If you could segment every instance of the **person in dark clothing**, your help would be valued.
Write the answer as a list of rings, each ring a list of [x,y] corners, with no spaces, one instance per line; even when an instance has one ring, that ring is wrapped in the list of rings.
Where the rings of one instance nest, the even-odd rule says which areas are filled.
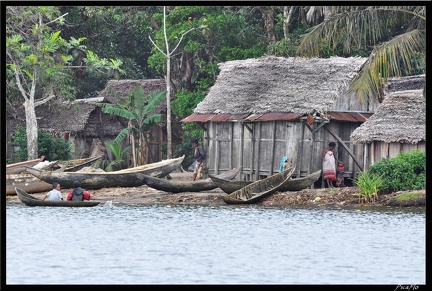
[[[193,181],[198,180],[201,178],[203,166],[203,162],[206,156],[205,152],[203,148],[199,143],[197,139],[194,139],[190,141],[194,151],[194,161],[195,165],[194,166],[194,170]]]
[[[70,201],[79,201],[90,200],[90,193],[82,188],[80,186],[80,182],[77,180],[75,180],[73,184],[74,188],[68,193],[67,200]]]

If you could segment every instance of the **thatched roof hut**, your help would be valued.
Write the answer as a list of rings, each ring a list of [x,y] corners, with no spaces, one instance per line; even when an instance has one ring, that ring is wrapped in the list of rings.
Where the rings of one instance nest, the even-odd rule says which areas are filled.
[[[337,141],[339,145],[339,157],[346,163],[346,174],[350,177],[355,176],[362,152],[352,145],[349,137],[353,130],[373,114],[379,102],[372,99],[360,100],[353,94],[348,93],[349,84],[358,73],[367,59],[362,57],[333,57],[325,59],[317,58],[310,58],[265,56],[261,58],[231,61],[219,64],[220,72],[215,83],[206,96],[196,107],[193,114],[183,119],[182,122],[195,122],[203,124],[205,129],[204,144],[209,154],[206,164],[209,173],[217,173],[233,167],[242,167],[244,179],[256,180],[278,171],[281,158],[287,156],[295,160],[297,177],[306,175],[321,168],[321,156],[323,148],[331,141]]]
[[[408,143],[415,144],[426,140],[426,101],[423,95],[423,90],[409,90],[392,92],[385,96],[383,103],[377,108],[375,114],[371,116],[368,120],[359,127],[355,129],[351,136],[352,140],[356,143],[370,143],[376,141],[381,141],[387,143]]]
[[[367,58],[355,57],[348,58],[334,57],[327,59],[315,58],[311,59],[291,57],[287,58],[268,56],[260,58],[226,62],[219,65],[221,71],[216,82],[203,101],[199,103],[194,111],[195,114],[258,114],[282,112],[293,112],[301,114],[308,114],[314,109],[320,112],[337,111],[361,111],[370,106],[368,100],[363,104],[356,98],[347,98],[344,94],[350,81],[358,72]]]

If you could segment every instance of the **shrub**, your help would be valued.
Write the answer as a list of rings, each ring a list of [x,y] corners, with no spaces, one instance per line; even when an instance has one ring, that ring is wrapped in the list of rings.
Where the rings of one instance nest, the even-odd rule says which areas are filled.
[[[372,165],[367,172],[371,175],[377,176],[381,176],[383,180],[383,193],[390,193],[398,191],[404,191],[424,188],[426,179],[425,173],[426,167],[426,152],[415,149],[410,152],[401,152],[396,157],[389,159],[384,159]]]
[[[61,138],[53,137],[49,134],[38,129],[38,156],[45,156],[45,160],[51,161],[60,160],[69,160],[72,146],[70,142],[65,140]],[[9,145],[13,147],[18,146],[19,150],[15,152],[16,162],[24,161],[28,160],[27,151],[27,138],[26,129],[22,126],[17,126],[16,130]]]

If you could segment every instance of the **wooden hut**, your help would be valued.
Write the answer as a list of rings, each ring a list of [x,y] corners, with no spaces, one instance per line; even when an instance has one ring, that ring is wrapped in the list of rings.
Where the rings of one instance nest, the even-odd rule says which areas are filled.
[[[363,148],[353,144],[350,139],[351,133],[372,115],[378,104],[375,100],[360,100],[355,96],[347,94],[348,85],[364,63],[367,58],[355,57],[348,58],[334,57],[326,59],[287,58],[268,56],[263,58],[232,61],[219,64],[220,72],[215,84],[209,91],[203,101],[198,104],[193,114],[182,120],[184,122],[195,122],[205,129],[204,143],[208,156],[204,167],[205,173],[217,174],[235,167],[242,167],[241,180],[257,180],[279,171],[281,159],[286,156],[297,164],[295,177],[304,176],[322,168],[322,150],[332,141],[337,142],[337,157],[345,163],[346,177],[354,177],[362,167]]]
[[[166,91],[165,81],[160,79],[153,79],[149,80],[112,80],[108,81],[106,88],[100,92],[97,97],[85,99],[78,99],[72,102],[50,102],[36,107],[36,113],[38,124],[38,128],[45,132],[49,133],[53,136],[62,137],[66,140],[70,140],[73,145],[72,154],[73,158],[87,157],[95,139],[99,139],[101,143],[107,140],[113,140],[119,133],[123,129],[127,127],[128,122],[126,119],[113,115],[103,113],[100,107],[94,104],[95,102],[100,103],[106,102],[114,104],[118,103],[120,98],[127,100],[130,93],[132,93],[137,85],[142,85],[145,95],[158,91]],[[162,144],[166,142],[166,116],[161,124],[153,126],[148,135],[150,141],[148,157],[148,163],[156,162],[166,158],[166,154],[162,150]],[[14,130],[18,124],[25,126],[25,118],[24,111],[22,106],[13,107],[11,106],[8,111],[8,140],[12,135]],[[161,112],[165,117],[166,109],[166,100],[154,111]],[[173,139],[173,143],[179,140],[176,135]],[[180,130],[175,131],[178,135],[182,134]],[[13,160],[12,153],[9,160]]]
[[[88,99],[79,99],[72,102],[60,102],[56,101],[43,104],[35,108],[37,119],[39,129],[52,135],[52,136],[59,137],[72,142],[72,158],[84,158],[90,156],[90,150],[95,139],[99,139],[101,142],[114,139],[117,135],[124,127],[119,118],[111,116],[102,112],[100,108],[92,103],[97,102],[104,102],[104,98],[90,98]],[[14,119],[10,120],[9,129],[11,136],[17,125],[25,126],[25,114],[22,106],[15,109],[16,114]]]
[[[378,106],[374,115],[359,127],[352,132],[351,137],[353,143],[364,145],[364,168],[367,169],[374,163],[379,161],[384,158],[392,158],[401,152],[408,152],[413,149],[426,150],[426,100],[422,89],[391,92],[385,95],[383,103]]]

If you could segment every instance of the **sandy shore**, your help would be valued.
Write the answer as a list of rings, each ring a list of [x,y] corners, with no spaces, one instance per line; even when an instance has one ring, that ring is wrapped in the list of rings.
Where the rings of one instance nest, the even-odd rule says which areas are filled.
[[[123,188],[118,187],[104,188],[96,190],[90,190],[92,200],[101,202],[112,201],[113,205],[130,204],[144,204],[148,205],[165,204],[185,204],[208,205],[226,205],[222,198],[226,194],[221,189],[217,188],[213,190],[202,192],[193,192],[171,193],[158,190],[142,185],[144,186]],[[328,205],[345,206],[349,205],[368,206],[384,206],[393,198],[402,192],[393,193],[385,195],[380,195],[376,201],[371,203],[364,203],[360,201],[357,196],[353,195],[359,193],[359,187],[330,188],[305,189],[298,191],[277,192],[254,204],[272,206],[295,205]],[[184,173],[174,173],[170,174],[172,179],[187,180],[192,180],[192,173],[186,172]],[[20,199],[15,195],[6,195],[6,203],[21,203]],[[67,195],[71,189],[60,189],[65,200]],[[32,195],[37,198],[42,199],[46,193],[33,193]]]

